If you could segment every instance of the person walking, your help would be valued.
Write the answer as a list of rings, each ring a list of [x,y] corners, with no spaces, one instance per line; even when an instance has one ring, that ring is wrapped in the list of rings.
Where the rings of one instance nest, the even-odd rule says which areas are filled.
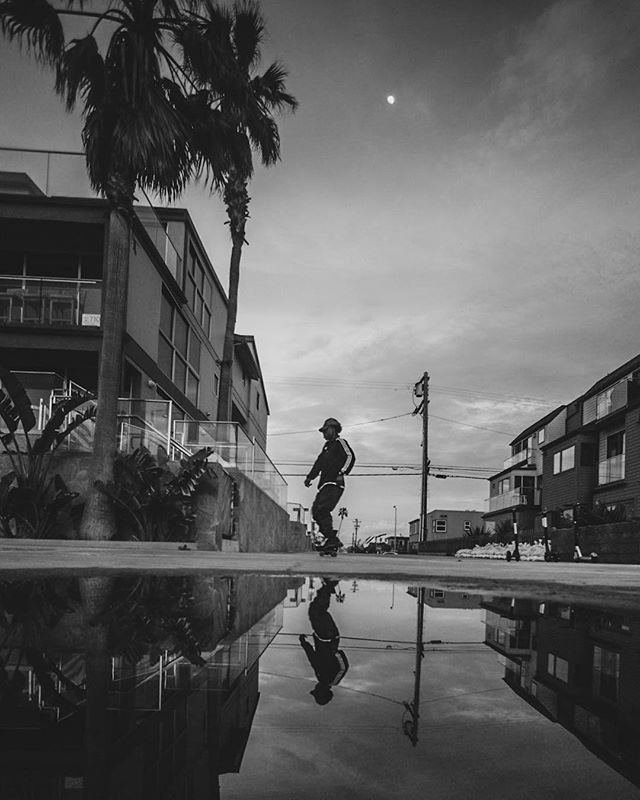
[[[317,524],[321,535],[325,537],[322,550],[338,549],[342,545],[333,527],[332,512],[342,496],[345,486],[344,476],[350,473],[355,463],[355,454],[346,440],[340,437],[342,427],[339,420],[329,417],[318,430],[324,435],[325,445],[305,479],[304,484],[308,488],[315,478],[319,476],[318,491],[312,506],[312,518]]]

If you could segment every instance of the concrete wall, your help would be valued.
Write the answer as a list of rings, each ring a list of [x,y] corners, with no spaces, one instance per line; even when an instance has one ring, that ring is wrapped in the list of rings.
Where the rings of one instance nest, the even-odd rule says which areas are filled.
[[[236,534],[240,552],[301,552],[307,549],[307,538],[305,534],[305,525],[289,520],[288,512],[273,500],[241,473],[234,473],[233,477],[237,484],[237,502],[234,507],[234,515],[236,523]]]

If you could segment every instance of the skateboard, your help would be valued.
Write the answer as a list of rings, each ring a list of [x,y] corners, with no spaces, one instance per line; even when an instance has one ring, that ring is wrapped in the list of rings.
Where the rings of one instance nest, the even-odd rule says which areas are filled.
[[[334,544],[328,545],[326,544],[326,540],[320,541],[316,541],[314,544],[314,548],[319,552],[320,556],[325,556],[336,557],[339,550],[343,547],[343,543],[338,539]]]

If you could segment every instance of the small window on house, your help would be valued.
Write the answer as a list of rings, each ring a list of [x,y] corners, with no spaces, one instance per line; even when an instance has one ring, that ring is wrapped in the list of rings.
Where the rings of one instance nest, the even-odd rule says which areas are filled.
[[[472,529],[472,524],[470,520],[465,520],[463,524],[464,531],[467,533],[470,533]]]
[[[607,459],[616,457],[624,454],[625,450],[625,431],[619,431],[607,437],[606,444],[606,455]]]
[[[600,646],[594,646],[593,651],[592,689],[594,695],[613,701],[617,700],[618,695],[620,672],[620,654],[612,651]]]
[[[553,473],[556,474],[572,469],[575,465],[575,446],[572,446],[554,454],[553,461]]]
[[[543,428],[539,430],[537,434],[537,438],[538,444],[540,444],[544,443],[545,439],[545,428]]]
[[[434,520],[435,524],[435,529],[436,533],[447,533],[447,520],[442,519]]]
[[[563,682],[568,683],[568,661],[552,653],[548,653],[547,666],[547,670],[548,674]]]

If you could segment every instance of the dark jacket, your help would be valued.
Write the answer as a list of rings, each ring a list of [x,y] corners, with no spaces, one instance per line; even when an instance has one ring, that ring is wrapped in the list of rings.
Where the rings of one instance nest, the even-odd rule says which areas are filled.
[[[346,440],[339,437],[334,440],[326,442],[321,452],[307,476],[307,480],[311,481],[320,475],[319,488],[327,484],[345,485],[343,476],[350,473],[355,463],[355,454]]]
[[[343,650],[338,649],[339,637],[329,642],[322,641],[314,634],[313,638],[315,647],[302,638],[300,642],[314,671],[318,682],[327,685],[338,685],[348,670],[349,666],[348,660]]]

